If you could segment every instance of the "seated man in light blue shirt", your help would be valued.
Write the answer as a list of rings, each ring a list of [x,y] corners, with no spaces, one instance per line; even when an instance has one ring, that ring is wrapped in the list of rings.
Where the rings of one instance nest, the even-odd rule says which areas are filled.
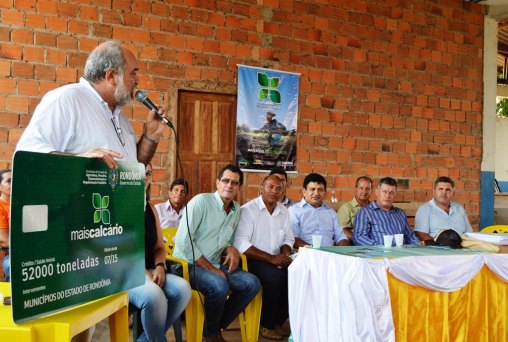
[[[220,342],[224,340],[221,334],[221,330],[227,327],[245,308],[256,295],[261,287],[259,279],[254,275],[238,268],[239,262],[239,252],[233,245],[233,234],[238,225],[240,218],[240,206],[234,199],[237,195],[243,182],[243,172],[235,165],[227,165],[220,172],[216,181],[217,192],[213,193],[205,193],[196,195],[187,205],[178,229],[175,239],[174,256],[188,261],[191,287],[204,293],[205,325],[203,334],[207,342]],[[182,273],[180,268],[176,273]]]
[[[454,229],[458,234],[462,235],[466,232],[472,232],[473,230],[469,222],[464,208],[459,204],[452,201],[455,191],[455,183],[451,178],[443,176],[437,178],[434,183],[434,198],[423,205],[417,211],[415,219],[415,233],[421,241],[433,240],[439,231],[445,229]]]
[[[325,179],[322,175],[315,173],[311,173],[304,178],[303,189],[303,199],[289,208],[291,220],[291,225],[295,238],[295,242],[294,247],[298,248],[306,245],[310,245],[312,241],[312,235],[321,235],[321,246],[345,245],[349,245],[349,241],[338,222],[338,219],[335,211],[323,202],[326,192],[327,183]]]

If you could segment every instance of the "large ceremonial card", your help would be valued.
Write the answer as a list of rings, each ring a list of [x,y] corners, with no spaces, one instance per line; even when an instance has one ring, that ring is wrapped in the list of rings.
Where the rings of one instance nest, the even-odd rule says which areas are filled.
[[[32,319],[69,307],[133,288],[144,283],[144,165],[133,162],[119,162],[119,169],[110,169],[102,161],[88,158],[18,151],[14,156],[12,181],[10,242],[13,319],[17,323]]]

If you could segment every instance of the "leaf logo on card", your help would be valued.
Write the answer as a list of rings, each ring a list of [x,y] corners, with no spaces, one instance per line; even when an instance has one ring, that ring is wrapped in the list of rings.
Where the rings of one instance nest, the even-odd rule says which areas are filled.
[[[109,205],[109,196],[105,196],[101,197],[102,196],[98,193],[93,193],[93,197],[92,200],[94,209],[95,207],[94,218],[94,223],[98,223],[101,222],[105,224],[110,224],[110,213],[108,209],[107,209]]]

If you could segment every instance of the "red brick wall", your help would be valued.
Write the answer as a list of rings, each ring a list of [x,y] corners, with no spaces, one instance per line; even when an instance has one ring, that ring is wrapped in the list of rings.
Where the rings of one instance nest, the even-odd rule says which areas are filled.
[[[366,174],[376,178],[389,175],[398,179],[401,185],[397,200],[422,202],[431,197],[432,180],[439,175],[449,175],[458,181],[457,201],[464,203],[474,225],[478,224],[482,148],[483,54],[483,6],[457,0],[445,1],[391,0],[342,1],[332,0],[310,1],[181,1],[117,0],[74,1],[30,0],[0,0],[0,168],[9,165],[15,145],[41,97],[49,90],[78,80],[88,53],[100,42],[110,39],[122,41],[138,56],[141,70],[141,88],[160,95],[156,100],[174,110],[176,106],[175,91],[181,88],[230,92],[236,88],[237,63],[301,72],[298,157],[298,175],[291,175],[290,196],[299,198],[303,177],[310,172],[324,173],[338,201],[349,200],[355,177]],[[155,181],[160,185],[173,174],[166,169],[173,157],[173,144],[167,131],[168,140],[160,145],[154,163],[157,169]],[[139,135],[146,110],[138,104],[125,109]],[[261,175],[249,173],[243,194],[247,199],[255,196]],[[162,189],[155,184],[155,196]]]

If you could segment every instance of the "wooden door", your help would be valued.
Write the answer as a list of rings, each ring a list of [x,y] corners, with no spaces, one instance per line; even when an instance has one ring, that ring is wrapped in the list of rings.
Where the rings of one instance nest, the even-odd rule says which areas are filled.
[[[189,184],[189,201],[194,195],[205,192],[214,192],[216,188],[215,181],[219,170],[224,166],[234,162],[236,121],[236,96],[232,95],[186,91],[180,91],[178,103],[178,123],[179,147],[185,178]],[[178,167],[178,176],[181,177],[180,171]]]

